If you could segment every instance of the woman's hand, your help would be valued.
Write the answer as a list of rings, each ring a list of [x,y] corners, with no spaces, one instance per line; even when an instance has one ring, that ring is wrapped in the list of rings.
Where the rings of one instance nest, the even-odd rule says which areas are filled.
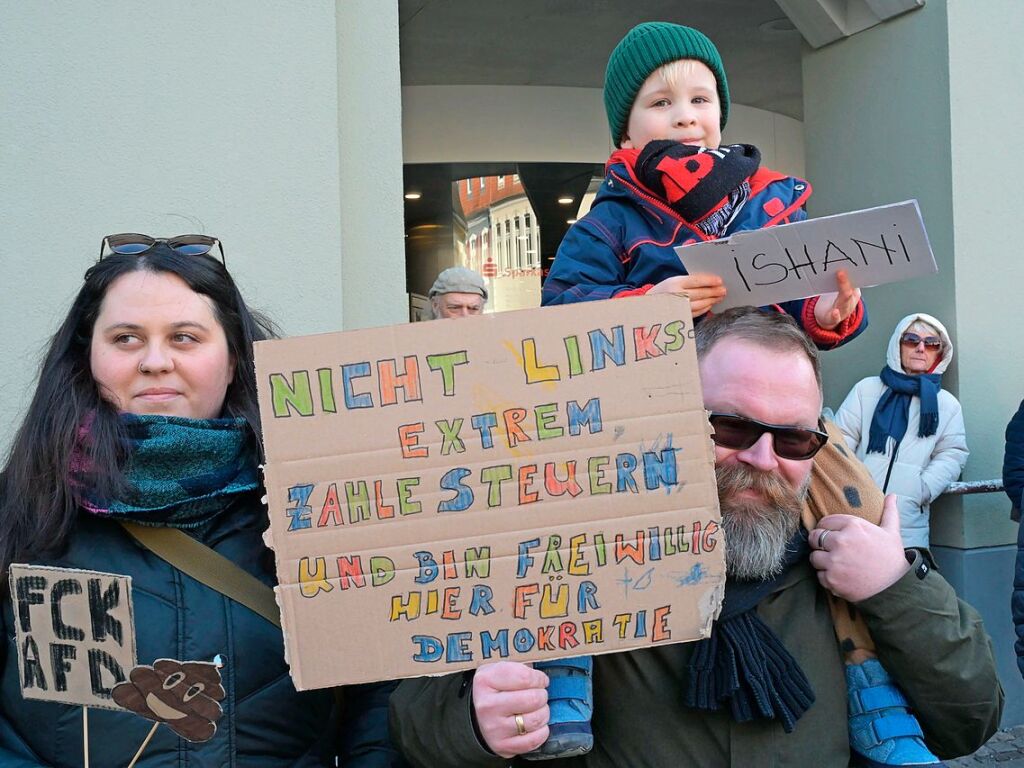
[[[690,275],[670,277],[656,284],[649,290],[648,294],[669,293],[685,293],[690,300],[692,316],[697,317],[704,314],[725,297],[727,291],[720,276],[707,273],[699,273]]]
[[[490,750],[501,757],[510,758],[536,749],[547,740],[549,712],[547,701],[548,675],[525,664],[514,662],[499,662],[480,666],[474,674],[472,696],[476,720],[480,733]]]
[[[845,270],[840,270],[836,273],[838,292],[823,294],[819,297],[814,309],[815,320],[820,328],[831,330],[835,328],[855,311],[861,298],[861,290],[854,287]]]

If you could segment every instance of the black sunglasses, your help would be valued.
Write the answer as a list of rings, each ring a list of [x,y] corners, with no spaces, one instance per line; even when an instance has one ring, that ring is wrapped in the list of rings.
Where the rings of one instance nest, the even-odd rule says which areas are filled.
[[[223,248],[218,238],[206,235],[194,234],[180,235],[168,238],[155,238],[148,235],[136,233],[119,233],[105,236],[101,243],[100,260],[110,253],[125,255],[140,255],[146,253],[160,243],[164,243],[178,254],[186,256],[207,255],[215,248],[219,251],[221,263],[226,267]]]
[[[941,339],[935,336],[928,336],[922,337],[915,333],[911,332],[906,332],[901,335],[900,340],[903,345],[914,347],[923,342],[926,348],[934,350],[941,348],[942,344]]]
[[[766,431],[772,435],[774,452],[781,458],[793,460],[804,460],[812,458],[828,442],[828,436],[820,419],[817,430],[792,426],[768,424],[757,420],[738,415],[713,412],[708,419],[714,428],[712,439],[715,444],[725,448],[743,450],[751,448]]]

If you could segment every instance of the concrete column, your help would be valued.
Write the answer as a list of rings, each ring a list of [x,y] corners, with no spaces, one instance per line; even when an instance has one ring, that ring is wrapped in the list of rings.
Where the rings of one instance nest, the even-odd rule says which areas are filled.
[[[869,331],[846,348],[825,354],[826,403],[835,407],[859,378],[877,374],[885,363],[885,347],[898,319],[916,309],[939,317],[951,332],[955,346],[955,361],[942,383],[963,405],[971,452],[964,479],[994,478],[1000,475],[1005,424],[1024,395],[1024,357],[1017,337],[1024,280],[1024,259],[1019,258],[1020,180],[1024,174],[1024,156],[1014,150],[1024,108],[1019,79],[1024,63],[1019,41],[1024,34],[1024,10],[1016,0],[985,0],[983,8],[945,0],[931,0],[922,8],[804,56],[806,166],[815,191],[808,208],[813,217],[913,198],[918,198],[940,270],[938,275],[911,282],[869,289],[865,293],[871,319]],[[1024,688],[1014,662],[1008,604],[1016,529],[1008,520],[1009,502],[1002,493],[940,500],[932,508],[932,544],[946,575],[965,598],[981,610],[995,640],[1004,685],[1009,695],[1006,723],[1024,722]]]
[[[339,197],[338,124],[351,122],[349,110],[338,106],[336,12],[333,0],[287,3],[264,0],[226,0],[214,3],[168,3],[157,0],[112,0],[101,3],[4,3],[0,16],[0,227],[0,329],[0,455],[4,452],[33,390],[40,351],[65,314],[105,234],[129,231],[164,236],[195,232],[214,234],[223,241],[228,265],[247,301],[274,318],[289,335],[340,329],[341,254],[354,251],[339,239]],[[393,74],[398,79],[396,31]],[[401,207],[394,224],[401,230]]]
[[[338,55],[338,103],[342,285],[341,289],[343,321],[345,330],[401,322],[409,318],[406,291],[402,170],[401,86],[400,82],[398,8],[396,0],[336,0]]]

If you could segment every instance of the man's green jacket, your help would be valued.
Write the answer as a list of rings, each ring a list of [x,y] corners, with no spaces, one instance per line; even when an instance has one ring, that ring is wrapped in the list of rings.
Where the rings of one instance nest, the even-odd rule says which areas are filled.
[[[733,722],[726,711],[709,712],[687,708],[682,703],[682,674],[693,645],[678,644],[594,657],[594,751],[581,758],[546,761],[551,768],[661,767],[803,768],[807,766],[843,768],[848,765],[847,696],[842,661],[826,597],[808,563],[794,568],[757,608],[760,617],[776,633],[806,673],[817,699],[788,735],[777,721]],[[928,746],[943,759],[975,752],[997,729],[1004,701],[990,643],[977,612],[957,597],[948,583],[934,570],[924,567],[919,553],[910,570],[892,586],[858,605],[875,641],[880,660],[906,694],[924,730]],[[426,767],[537,765],[493,756],[480,742],[471,719],[471,680],[461,674],[403,681],[391,698],[391,735],[413,765]]]

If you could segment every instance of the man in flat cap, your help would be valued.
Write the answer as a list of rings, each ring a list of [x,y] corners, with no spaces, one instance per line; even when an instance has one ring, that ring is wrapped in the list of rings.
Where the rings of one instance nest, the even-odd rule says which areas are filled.
[[[435,319],[450,318],[457,318],[481,314],[488,295],[482,276],[474,270],[460,266],[444,269],[436,279],[429,292],[432,312]]]

